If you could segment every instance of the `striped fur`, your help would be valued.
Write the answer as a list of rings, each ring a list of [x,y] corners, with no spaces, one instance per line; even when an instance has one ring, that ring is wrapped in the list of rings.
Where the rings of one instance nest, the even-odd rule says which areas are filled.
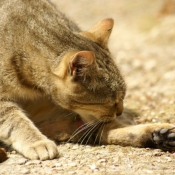
[[[165,124],[140,125],[128,126],[134,123],[125,118],[125,116],[115,117],[123,112],[123,101],[126,90],[126,85],[119,71],[112,58],[107,46],[108,39],[112,30],[113,24],[113,20],[109,18],[101,21],[89,30],[85,32],[80,30],[78,26],[71,21],[55,8],[49,1],[43,0],[4,0],[0,9],[0,114],[0,140],[6,144],[11,146],[26,157],[30,159],[39,159],[43,160],[55,158],[58,153],[55,143],[47,138],[47,136],[58,141],[64,141],[66,140],[86,142],[91,140],[95,143],[99,139],[99,143],[108,144],[119,144],[124,146],[128,145],[142,147],[149,146],[160,147],[161,149],[174,150],[174,144],[173,125]],[[81,132],[74,133],[72,131],[82,124]],[[165,139],[162,133],[166,134]],[[166,128],[162,132],[161,128]],[[168,136],[171,136],[170,141]]]
[[[19,103],[26,100],[36,100],[41,97],[49,98],[56,104],[66,109],[74,111],[81,115],[84,121],[88,121],[91,118],[106,121],[113,120],[116,113],[122,112],[122,107],[118,112],[116,106],[123,101],[126,87],[124,81],[107,48],[107,41],[112,29],[113,23],[113,19],[107,19],[90,30],[91,37],[84,35],[77,25],[60,12],[46,0],[12,0],[6,0],[0,9],[0,67],[0,124],[0,140],[11,145],[25,156],[32,159],[40,159],[42,160],[54,158],[57,154],[56,147],[53,142],[49,140],[43,135],[39,131],[28,118],[26,112]]]

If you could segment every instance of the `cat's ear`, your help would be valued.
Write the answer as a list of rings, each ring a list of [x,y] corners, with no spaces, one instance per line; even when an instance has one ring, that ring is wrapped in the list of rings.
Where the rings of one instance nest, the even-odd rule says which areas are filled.
[[[114,20],[112,18],[109,18],[105,19],[99,22],[88,31],[87,32],[83,32],[80,34],[84,35],[84,36],[89,38],[95,42],[96,42],[102,46],[105,47],[107,47],[108,40],[112,31],[114,23]]]
[[[71,76],[75,76],[81,74],[86,71],[87,71],[87,70],[93,63],[95,59],[95,56],[93,52],[89,51],[82,51],[78,52],[71,57],[69,64],[69,72]]]

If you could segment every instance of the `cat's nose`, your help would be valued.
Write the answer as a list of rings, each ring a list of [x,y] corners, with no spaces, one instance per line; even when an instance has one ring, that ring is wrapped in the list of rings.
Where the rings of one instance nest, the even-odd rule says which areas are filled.
[[[115,105],[117,106],[116,111],[117,116],[121,115],[123,111],[123,100],[121,100]]]

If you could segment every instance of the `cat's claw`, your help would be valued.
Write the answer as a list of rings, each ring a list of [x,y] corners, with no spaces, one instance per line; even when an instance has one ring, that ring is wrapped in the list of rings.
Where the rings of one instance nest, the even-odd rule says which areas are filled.
[[[23,149],[22,153],[25,157],[33,160],[38,160],[36,159],[43,160],[49,160],[54,158],[58,156],[58,152],[56,144],[52,141],[47,139],[48,140],[45,140],[37,141],[30,145],[24,148],[24,151]]]
[[[168,129],[164,128],[161,129],[153,132],[153,140],[157,147],[163,150],[174,151],[175,151],[175,128]]]

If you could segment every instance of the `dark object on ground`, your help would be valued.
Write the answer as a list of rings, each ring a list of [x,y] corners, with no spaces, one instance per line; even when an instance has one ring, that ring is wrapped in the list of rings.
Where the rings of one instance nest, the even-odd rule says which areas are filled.
[[[4,148],[0,148],[0,163],[6,160],[7,158],[7,153],[5,149]]]

